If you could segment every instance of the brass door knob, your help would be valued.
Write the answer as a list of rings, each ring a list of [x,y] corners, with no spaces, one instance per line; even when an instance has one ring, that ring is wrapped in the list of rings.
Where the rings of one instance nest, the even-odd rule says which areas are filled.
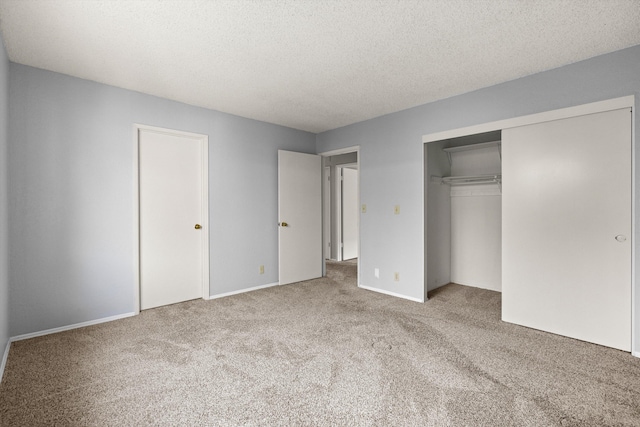
[[[288,227],[288,223],[284,222],[282,222],[281,225],[283,227]]]
[[[199,224],[196,224],[195,227],[195,229],[200,229],[203,227]]]

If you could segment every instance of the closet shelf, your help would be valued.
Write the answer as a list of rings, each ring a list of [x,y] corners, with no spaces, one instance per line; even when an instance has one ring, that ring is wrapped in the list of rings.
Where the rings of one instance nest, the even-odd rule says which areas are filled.
[[[502,141],[492,141],[490,142],[480,143],[444,148],[442,150],[449,153],[451,152],[455,152],[473,150],[492,147],[500,147]]]
[[[494,183],[501,184],[501,174],[495,174],[491,175],[485,175],[463,176],[457,176],[443,177],[441,180],[442,183],[447,184],[451,186],[468,185],[493,184]]]
[[[452,159],[451,154],[457,152],[487,148],[493,147],[497,147],[498,153],[501,160],[501,140],[494,141],[458,146],[445,148],[441,149],[447,154],[450,166],[452,163]]]

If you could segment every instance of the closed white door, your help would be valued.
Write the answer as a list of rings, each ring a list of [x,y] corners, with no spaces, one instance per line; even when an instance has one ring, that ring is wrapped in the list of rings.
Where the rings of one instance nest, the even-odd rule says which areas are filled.
[[[278,154],[279,241],[279,281],[280,285],[322,277],[322,225],[321,156],[280,150]]]
[[[502,318],[506,321],[627,351],[631,344],[631,116],[629,108],[503,130],[502,136],[503,176],[502,281]]]
[[[138,142],[139,176],[140,308],[147,309],[203,297],[203,287],[208,278],[203,277],[203,265],[204,243],[209,232],[204,227],[203,181],[203,144],[207,144],[201,138],[144,129],[140,129]]]
[[[342,171],[342,201],[341,205],[342,209],[342,218],[341,223],[343,251],[342,252],[342,259],[346,260],[358,257],[359,232],[359,212],[358,189],[358,170],[349,168],[340,168]]]

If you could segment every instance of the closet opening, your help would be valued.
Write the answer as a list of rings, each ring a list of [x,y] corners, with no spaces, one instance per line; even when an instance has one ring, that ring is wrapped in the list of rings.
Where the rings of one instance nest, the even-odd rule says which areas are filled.
[[[502,210],[501,186],[502,182],[501,153],[501,130],[431,142],[424,144],[425,184],[425,273],[427,293],[450,283],[486,289],[501,292],[502,252],[501,248]]]
[[[638,354],[637,333],[633,328],[636,304],[634,262],[634,158],[633,139],[634,97],[624,97],[499,121],[424,136],[425,288],[427,295],[436,296],[438,288],[449,283],[499,291],[502,321]],[[607,180],[596,172],[606,167]]]

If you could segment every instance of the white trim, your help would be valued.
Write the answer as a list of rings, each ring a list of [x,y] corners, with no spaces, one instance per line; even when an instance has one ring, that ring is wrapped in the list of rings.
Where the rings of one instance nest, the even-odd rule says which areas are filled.
[[[424,303],[424,300],[389,291],[384,290],[370,287],[359,284],[358,286],[359,288],[387,295],[404,299],[420,303]]]
[[[422,141],[426,143],[447,139],[505,129],[567,118],[607,111],[630,107],[634,107],[634,95],[623,97],[576,106],[507,119],[462,128],[443,131],[430,134],[424,135]]]
[[[140,246],[139,201],[139,130],[138,125],[133,124],[133,142],[132,146],[133,150],[133,228],[133,249],[132,247],[133,258],[134,282],[133,297],[135,314],[139,314],[140,310],[140,267],[139,250]]]
[[[212,295],[210,295],[209,299],[216,299],[230,296],[245,293],[254,291],[271,287],[278,286],[280,282],[273,282],[275,283],[271,283],[250,288],[243,289],[220,294]]]
[[[134,197],[134,217],[133,222],[134,226],[133,235],[134,246],[133,250],[134,260],[134,302],[135,314],[140,313],[140,260],[139,255],[140,247],[139,200],[139,132],[143,130],[195,139],[201,141],[202,173],[202,200],[201,225],[206,232],[202,233],[202,299],[206,300],[210,299],[210,263],[209,254],[210,250],[209,215],[209,139],[208,135],[188,132],[140,124],[134,123],[133,128],[134,172],[133,177],[134,187],[133,191]]]
[[[201,196],[202,200],[201,210],[202,226],[205,231],[202,235],[202,294],[204,300],[208,300],[210,296],[210,241],[209,212],[209,141],[207,135],[200,135],[203,137],[202,144],[202,163],[201,167],[202,173],[202,192]]]
[[[635,336],[637,331],[635,324],[640,307],[636,307],[636,264],[635,260],[636,252],[636,204],[637,200],[636,195],[636,164],[635,157],[636,153],[635,144],[636,139],[635,114],[635,105],[631,105],[631,176],[632,174],[631,183],[631,234],[630,238],[631,242],[631,351],[636,357],[640,357],[640,349],[637,347],[638,343]],[[633,104],[635,103],[635,96],[631,96]]]
[[[45,330],[21,335],[16,336],[10,338],[10,342],[14,342],[46,335],[57,333],[80,328],[94,325],[113,321],[134,316],[138,313],[132,312],[93,320],[79,323]]]
[[[8,357],[11,344],[12,340],[10,338],[7,342],[0,366],[0,384],[2,381],[6,364]]]
[[[343,250],[344,243],[342,237],[343,233],[342,226],[342,202],[343,176],[343,172],[340,166],[335,166],[336,175],[330,184],[333,186],[335,196],[330,200],[335,202],[335,206],[332,206],[332,213],[335,218],[335,224],[332,224],[335,231],[335,237],[332,241],[336,247],[336,255],[337,261],[344,261]]]
[[[427,208],[426,210],[428,185],[426,182],[428,170],[427,145],[423,141],[421,153],[422,157],[421,162],[422,171],[421,175],[420,208],[421,217],[420,226],[420,231],[422,238],[420,243],[422,256],[421,259],[421,269],[423,278],[422,297],[423,301],[428,301],[428,280],[427,273],[428,245],[425,244],[428,237],[427,234],[428,232],[426,224],[427,218]],[[438,177],[441,183],[442,177]]]
[[[324,157],[333,156],[355,152],[359,152],[360,151],[360,147],[358,144],[357,146],[353,146],[339,149],[332,150],[320,153],[318,153],[319,155]],[[358,157],[358,161],[357,162],[359,167],[359,155]]]

